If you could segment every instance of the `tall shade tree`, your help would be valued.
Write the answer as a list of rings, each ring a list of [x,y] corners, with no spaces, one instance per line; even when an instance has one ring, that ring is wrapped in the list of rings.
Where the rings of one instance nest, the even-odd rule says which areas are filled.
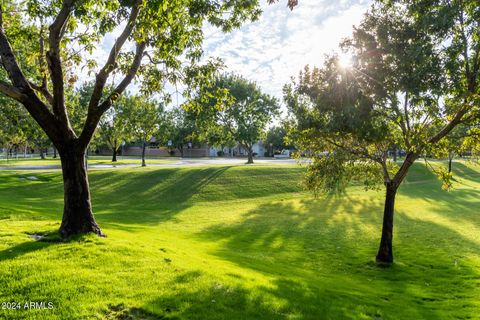
[[[393,262],[392,246],[395,199],[397,191],[413,163],[419,158],[439,147],[439,143],[458,125],[478,115],[478,76],[480,41],[478,34],[478,13],[471,2],[455,2],[454,6],[438,1],[438,6],[429,7],[428,3],[437,1],[424,1],[423,11],[414,9],[406,5],[377,3],[368,13],[359,27],[354,30],[353,37],[343,42],[343,49],[353,56],[351,67],[340,63],[338,56],[329,57],[322,68],[305,69],[296,83],[285,87],[285,99],[296,123],[295,137],[303,150],[312,152],[313,159],[306,182],[309,188],[318,192],[343,190],[351,180],[362,181],[367,189],[378,187],[382,182],[386,191],[381,241],[376,257],[377,263],[388,264]],[[406,151],[406,157],[397,165],[388,159],[388,151],[393,144]],[[447,172],[439,171],[440,178],[449,179]],[[431,19],[440,13],[445,15],[444,19]]]
[[[221,127],[220,133],[238,142],[247,151],[248,157],[248,164],[253,163],[253,145],[264,137],[267,126],[280,111],[277,99],[262,92],[260,88],[254,83],[236,75],[221,75],[209,86],[205,86],[200,90],[195,98],[187,103],[187,109],[194,113],[198,122],[198,127],[204,131],[204,136],[208,137],[211,132],[218,134]]]
[[[284,123],[270,128],[266,134],[265,143],[269,148],[269,155],[273,157],[273,153],[281,151],[285,149],[290,149],[294,147],[286,141],[287,133],[287,127]]]
[[[48,151],[52,144],[49,138],[34,120],[25,113],[25,126],[24,130],[26,135],[27,143],[29,146],[33,147],[39,151],[41,159],[45,159]]]
[[[165,138],[173,144],[168,147],[173,147],[177,149],[180,153],[181,157],[185,156],[184,155],[184,149],[186,144],[198,142],[198,131],[194,119],[190,117],[187,113],[183,108],[174,108],[168,112],[166,120],[167,129]]]
[[[13,148],[18,148],[22,145],[27,146],[27,137],[29,125],[25,110],[17,103],[8,99],[5,97],[0,97],[0,146],[6,150],[6,156],[7,160]]]
[[[126,129],[132,138],[141,142],[142,149],[141,160],[142,166],[146,167],[146,151],[147,145],[153,137],[160,140],[163,140],[166,133],[167,118],[162,105],[143,96],[125,96],[118,103],[119,117],[123,119],[129,119],[126,122]]]
[[[183,73],[174,72],[182,69],[182,61],[190,62],[187,68],[194,68],[202,56],[201,46],[203,38],[202,26],[207,22],[227,32],[247,21],[256,19],[260,13],[258,0],[245,1],[211,0],[181,0],[177,1],[157,0],[65,0],[61,1],[45,0],[4,0],[0,7],[0,55],[1,61],[0,92],[23,105],[46,133],[57,149],[61,157],[64,186],[64,211],[59,233],[66,238],[72,234],[93,232],[102,236],[102,231],[96,222],[92,210],[89,187],[84,161],[84,155],[102,116],[122,94],[136,77],[142,76],[142,89],[147,92],[161,91],[166,81],[180,80]],[[88,103],[86,118],[79,130],[73,129],[68,109],[73,107],[66,98],[66,92],[75,85],[81,72],[87,70],[96,76]],[[104,63],[92,59],[90,53],[102,43],[110,43],[104,40],[112,31],[119,32]],[[107,89],[107,83],[110,79],[113,89]]]
[[[126,117],[129,114],[121,108],[126,106],[122,102],[122,98],[112,108],[108,110],[100,121],[98,131],[98,143],[105,145],[112,151],[112,162],[117,162],[117,157],[119,150],[124,142],[130,139],[132,135],[131,130],[129,130],[130,119]]]
[[[460,156],[469,149],[468,141],[471,141],[472,132],[470,131],[468,126],[464,125],[459,125],[454,128],[446,138],[441,140],[438,145],[434,151],[436,156],[439,158],[448,159],[448,169],[447,174],[452,175],[453,160],[455,156]],[[448,182],[449,186],[450,184],[449,180]]]

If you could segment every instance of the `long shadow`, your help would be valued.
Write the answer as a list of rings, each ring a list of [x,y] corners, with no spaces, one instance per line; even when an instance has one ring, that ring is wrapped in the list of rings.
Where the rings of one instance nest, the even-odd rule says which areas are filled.
[[[161,222],[174,219],[175,215],[192,205],[191,198],[195,195],[200,193],[203,188],[223,174],[230,167],[220,167],[195,170],[161,170],[133,175],[128,178],[128,182],[105,189],[101,184],[108,184],[109,177],[104,175],[96,176],[92,183],[94,198],[97,203],[96,210],[99,222],[104,223],[149,224]]]
[[[302,191],[300,186],[291,179],[292,175],[300,177],[297,170],[287,173],[276,168],[260,168],[253,167],[248,170],[236,170],[230,166],[220,167],[188,168],[167,168],[142,172],[110,174],[106,172],[99,172],[92,176],[92,192],[96,212],[100,223],[123,223],[133,225],[145,225],[167,221],[175,218],[177,214],[199,202],[226,201],[230,199],[245,199],[263,197],[282,193]],[[271,180],[271,186],[265,187]]]
[[[217,166],[219,167],[142,169],[109,171],[105,170],[93,171],[89,174],[93,206],[96,217],[100,224],[109,227],[125,229],[129,225],[149,225],[173,219],[180,212],[198,202],[225,201],[232,199],[245,199],[269,196],[281,193],[302,191],[299,185],[301,168],[290,168],[286,171],[267,167],[252,167],[247,170],[230,170],[232,166]],[[60,219],[63,206],[63,187],[60,173],[37,173],[33,174],[9,172],[0,174],[0,188],[7,191],[0,193],[0,201],[12,204],[12,215],[22,212],[41,218]],[[39,181],[23,180],[30,175],[34,175]]]
[[[328,301],[312,299],[306,288],[292,281],[278,281],[279,291],[288,288],[292,295],[292,301],[297,299],[305,303],[302,308],[305,313],[289,304],[284,304],[280,307],[264,296],[274,294],[278,291],[263,286],[257,287],[257,293],[241,285],[224,285],[220,283],[212,284],[207,288],[195,289],[187,289],[183,286],[177,290],[175,295],[158,297],[149,302],[142,310],[156,314],[159,318],[174,319],[204,319],[219,320],[230,319],[234,320],[261,319],[325,319],[325,317],[317,317],[318,314],[328,315],[329,305]],[[179,281],[172,281],[171,286],[177,286]]]
[[[173,168],[132,172],[113,171],[95,171],[90,173],[90,182],[93,206],[96,216],[100,223],[118,223],[145,224],[167,220],[174,217],[177,213],[191,205],[191,198],[200,193],[203,188],[227,171],[229,167],[217,167],[202,169],[179,169]],[[62,213],[63,203],[63,187],[60,173],[37,173],[29,175],[37,177],[38,181],[32,181],[22,180],[29,174],[5,173],[0,176],[0,191],[3,187],[7,192],[3,193],[4,201],[0,193],[0,200],[6,203],[13,203],[9,211],[13,214],[23,212],[31,212],[32,216],[55,219],[59,219]],[[30,211],[35,207],[35,212]]]
[[[475,163],[470,163],[466,164],[466,162],[462,162],[458,161],[460,162],[453,162],[452,166],[452,170],[454,174],[462,177],[463,178],[474,178],[477,182],[480,177],[479,166],[479,165]]]
[[[55,235],[57,234],[45,234],[41,235],[42,239],[31,241],[24,242],[0,251],[0,262],[6,260],[11,260],[23,255],[34,252],[42,250],[48,247],[56,244],[60,242],[60,238]]]
[[[286,301],[292,316],[296,314],[301,318],[335,318],[354,318],[361,315],[373,318],[389,318],[404,317],[419,319],[438,319],[448,317],[475,317],[477,285],[480,279],[477,267],[469,261],[470,254],[479,255],[478,245],[449,228],[430,221],[416,220],[399,210],[397,214],[394,246],[397,262],[392,268],[380,269],[372,262],[379,241],[381,221],[381,200],[337,199],[331,197],[318,200],[305,200],[300,205],[275,202],[263,205],[245,214],[241,222],[231,225],[218,224],[199,233],[197,237],[203,241],[221,243],[220,248],[210,253],[218,257],[232,262],[243,268],[251,269],[274,278],[274,289],[269,288],[269,294]],[[303,290],[296,290],[294,285],[300,286]],[[453,241],[451,245],[443,245],[448,241]],[[461,250],[466,247],[475,249]]]
[[[396,207],[401,208],[402,202],[411,199],[424,202],[429,204],[428,211],[437,213],[445,218],[471,223],[472,219],[477,219],[477,213],[480,206],[480,190],[477,189],[480,184],[480,173],[461,162],[456,162],[454,168],[454,178],[456,179],[453,183],[453,189],[449,191],[442,190],[441,183],[438,179],[422,183],[402,185],[399,191],[399,197],[396,202]]]

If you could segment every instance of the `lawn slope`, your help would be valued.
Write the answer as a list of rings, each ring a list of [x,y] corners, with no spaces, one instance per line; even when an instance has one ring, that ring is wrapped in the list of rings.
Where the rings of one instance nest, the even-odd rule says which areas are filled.
[[[470,164],[454,163],[458,179],[452,192],[441,191],[439,183],[422,163],[414,166],[397,199],[394,242],[395,265],[387,269],[377,267],[373,262],[380,235],[383,193],[351,187],[345,195],[314,198],[301,187],[302,169],[295,166],[219,166],[192,168],[130,168],[90,171],[94,210],[99,223],[108,237],[86,236],[67,243],[61,242],[55,234],[61,218],[62,201],[62,180],[58,171],[32,172],[0,171],[0,302],[21,302],[21,310],[0,310],[0,318],[19,319],[474,319],[480,318],[480,224],[479,205],[480,169]],[[54,309],[26,309],[24,302],[52,302]]]

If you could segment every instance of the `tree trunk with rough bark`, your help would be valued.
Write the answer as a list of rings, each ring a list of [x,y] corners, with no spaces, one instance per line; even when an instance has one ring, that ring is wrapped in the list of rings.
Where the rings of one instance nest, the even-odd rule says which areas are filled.
[[[249,146],[245,147],[247,148],[248,156],[247,164],[252,164],[254,163],[253,158],[253,151],[251,147]]]
[[[66,146],[59,150],[61,160],[64,185],[64,211],[61,226],[59,232],[62,237],[67,238],[76,234],[83,234],[92,232],[98,235],[103,236],[102,232],[95,220],[92,210],[88,178],[85,163],[85,151],[79,150],[74,146]]]
[[[452,166],[453,154],[451,153],[449,153],[448,164],[448,173],[451,173],[452,171]]]
[[[113,150],[113,153],[111,162],[117,162],[117,154],[118,152],[116,147],[115,147],[111,150]]]
[[[142,145],[142,167],[145,167],[146,165],[145,157],[146,151],[146,142],[144,141]]]
[[[393,235],[394,207],[396,194],[398,187],[393,183],[386,183],[386,194],[384,208],[383,223],[381,240],[379,249],[376,258],[377,263],[382,264],[389,264],[393,263],[393,249],[392,251]]]

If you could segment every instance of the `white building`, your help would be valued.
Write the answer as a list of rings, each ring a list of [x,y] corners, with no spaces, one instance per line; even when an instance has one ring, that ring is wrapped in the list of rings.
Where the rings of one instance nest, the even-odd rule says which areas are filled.
[[[248,153],[244,147],[239,144],[238,145],[232,148],[225,147],[223,150],[224,156],[231,157],[241,156],[245,156],[246,157]],[[258,141],[258,142],[254,144],[252,148],[253,150],[254,156],[261,157],[263,157],[266,151],[267,152],[268,151],[268,147],[264,145],[263,141]],[[218,152],[222,150],[221,149],[220,147],[213,147],[209,148],[209,156],[214,157],[218,156]]]

